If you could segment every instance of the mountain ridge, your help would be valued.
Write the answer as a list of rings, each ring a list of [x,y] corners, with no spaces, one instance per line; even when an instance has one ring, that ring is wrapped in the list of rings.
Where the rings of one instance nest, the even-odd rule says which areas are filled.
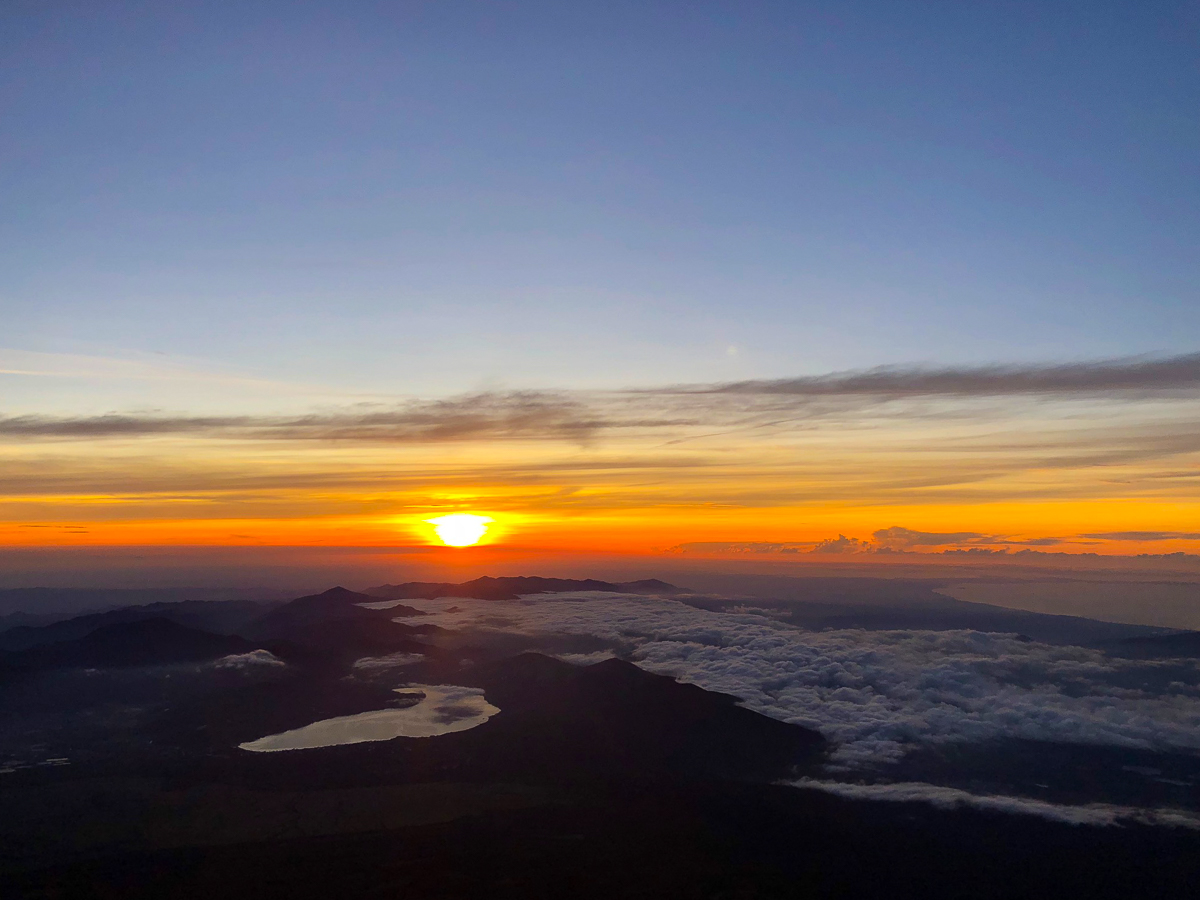
[[[164,618],[151,618],[130,622],[120,622],[103,626],[79,638],[37,645],[21,651],[5,654],[4,665],[16,670],[74,669],[89,668],[122,668],[209,661],[233,654],[245,653],[261,648],[253,642],[234,635],[220,635],[198,629]]]
[[[484,576],[463,583],[434,582],[412,582],[382,585],[364,590],[372,600],[435,599],[442,597],[456,597],[485,600],[509,600],[528,594],[591,591],[614,593],[668,594],[685,593],[684,589],[657,579],[646,579],[628,582],[610,582],[594,579],[566,579],[535,576]]]

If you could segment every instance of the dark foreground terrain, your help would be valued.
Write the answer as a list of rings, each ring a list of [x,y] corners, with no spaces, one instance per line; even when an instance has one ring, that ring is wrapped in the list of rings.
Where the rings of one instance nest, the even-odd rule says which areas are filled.
[[[596,785],[555,795],[552,801],[531,808],[481,811],[446,822],[401,825],[362,833],[268,840],[112,856],[10,877],[6,897],[252,897],[256,898],[403,897],[635,897],[658,898],[825,897],[859,898],[1176,897],[1196,896],[1197,846],[1191,835],[1145,829],[1086,829],[1015,817],[847,802],[813,792],[728,782]]]
[[[234,634],[204,631],[204,607],[189,608],[189,621],[110,615],[89,632],[80,624],[21,634],[0,684],[0,736],[4,753],[23,756],[0,780],[0,898],[464,898],[468,897],[823,898],[1150,898],[1195,896],[1200,888],[1200,832],[1138,825],[1087,827],[977,810],[941,811],[925,804],[853,801],[780,783],[819,772],[828,748],[819,733],[754,714],[728,697],[650,673],[617,659],[579,667],[544,655],[439,643],[439,632],[414,609],[369,610],[357,604],[376,598],[337,589],[239,617]],[[500,712],[475,728],[443,735],[270,753],[240,751],[237,744],[326,717],[412,704],[391,689],[406,682],[477,687]],[[360,657],[398,654],[397,668],[355,666]]]

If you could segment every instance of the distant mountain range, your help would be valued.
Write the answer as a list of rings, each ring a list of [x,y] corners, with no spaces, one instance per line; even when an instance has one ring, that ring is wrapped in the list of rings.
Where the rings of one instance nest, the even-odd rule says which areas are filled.
[[[1133,637],[1109,642],[1103,645],[1103,649],[1112,655],[1130,658],[1148,659],[1171,658],[1200,658],[1200,631],[1185,631],[1171,634]]]
[[[24,626],[0,634],[0,666],[10,671],[74,668],[115,668],[205,661],[262,648],[288,661],[311,665],[347,665],[358,657],[427,649],[413,637],[438,631],[434,626],[407,626],[392,619],[421,612],[405,606],[376,611],[357,605],[378,599],[337,586],[323,593],[301,597],[274,607],[240,601],[226,601],[155,604],[83,616],[39,627]]]
[[[68,668],[116,668],[205,661],[233,654],[245,653],[257,648],[254,643],[233,635],[219,635],[196,629],[162,618],[149,618],[137,621],[106,625],[76,639],[42,644],[4,656],[3,662],[9,668],[18,670]]]
[[[660,595],[668,595],[686,592],[686,590],[656,579],[616,583],[590,579],[580,580],[523,576],[515,577],[482,577],[458,584],[418,582],[383,585],[365,590],[374,599],[433,599],[441,597],[457,597],[487,600],[506,600],[529,594],[587,591]]]
[[[81,588],[28,587],[0,589],[0,629],[8,620],[12,624],[48,624],[50,620],[58,620],[85,613],[156,604],[167,606],[186,603],[220,601],[255,601],[274,602],[286,600],[296,592],[272,588]]]
[[[973,630],[983,632],[1020,634],[1042,643],[1103,647],[1107,648],[1126,638],[1154,638],[1172,633],[1177,629],[1119,623],[1069,615],[1043,613],[956,599],[937,590],[945,583],[937,581],[883,578],[722,575],[706,573],[695,575],[702,593],[679,597],[682,603],[714,611],[726,611],[739,606],[765,610],[801,627],[816,630],[859,628],[871,630]]]
[[[377,601],[447,597],[502,601],[530,595],[585,591],[676,597],[693,606],[722,612],[749,603],[807,628],[932,629],[960,628],[1024,634],[1042,642],[1096,646],[1116,656],[1151,658],[1200,656],[1200,632],[1166,633],[1164,629],[1029,612],[954,600],[923,584],[895,585],[876,579],[777,579],[756,597],[736,599],[696,594],[658,579],[616,583],[593,579],[486,576],[462,583],[418,582],[382,585],[360,593],[340,587],[281,603],[240,600],[160,602],[83,615],[41,626],[19,626],[0,633],[0,667],[10,672],[23,670],[160,665],[208,660],[264,648],[285,660],[309,666],[345,668],[357,658],[401,652],[428,653],[437,627],[420,624],[421,610],[401,604],[378,610],[363,606]],[[787,595],[801,587],[807,595]]]
[[[258,602],[243,600],[187,600],[176,602],[155,602],[82,615],[44,625],[22,625],[0,632],[0,651],[20,651],[38,645],[78,639],[106,626],[137,622],[149,619],[161,619],[192,628],[219,633],[235,633],[251,622],[262,617],[270,605]]]

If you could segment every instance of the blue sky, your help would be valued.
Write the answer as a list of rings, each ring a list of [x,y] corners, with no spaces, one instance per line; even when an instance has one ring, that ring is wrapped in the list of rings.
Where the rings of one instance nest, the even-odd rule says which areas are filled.
[[[297,407],[343,396],[440,395],[480,389],[618,386],[797,375],[892,363],[1060,360],[1195,351],[1199,334],[1200,71],[1195,63],[1200,11],[1186,3],[296,3],[8,3],[0,15],[0,318],[0,370],[69,373],[6,378],[6,412]]]

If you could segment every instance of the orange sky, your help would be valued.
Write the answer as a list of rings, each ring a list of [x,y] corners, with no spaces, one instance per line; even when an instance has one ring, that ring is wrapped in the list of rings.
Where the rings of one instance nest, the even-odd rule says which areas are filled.
[[[894,556],[966,551],[1120,555],[1200,553],[1200,181],[1197,176],[1195,27],[1154,3],[1128,4],[1102,28],[1071,15],[962,4],[837,4],[731,5],[727,23],[702,4],[548,4],[531,18],[521,4],[328,4],[328,14],[284,3],[252,22],[243,3],[210,4],[197,16],[172,3],[78,4],[88,15],[63,15],[60,3],[6,3],[4,95],[5,235],[0,241],[0,551],[78,548],[207,548],[316,547],[429,547],[425,519],[460,511],[492,516],[491,547],[523,548],[546,565],[578,553],[772,561],[827,555],[895,565]]]
[[[1200,454],[1172,446],[1179,408],[1159,402],[1127,403],[1118,410],[1076,400],[986,409],[946,400],[935,410],[851,408],[817,418],[689,402],[688,416],[650,418],[602,397],[607,423],[583,433],[563,426],[516,428],[510,418],[477,415],[464,433],[387,437],[371,430],[334,434],[207,426],[79,436],[69,431],[3,439],[4,473],[0,475],[0,538],[7,546],[406,546],[436,542],[425,519],[450,512],[476,512],[494,518],[486,542],[538,548],[541,553],[689,554],[710,557],[807,553],[842,534],[856,541],[822,545],[827,550],[936,552],[969,548],[1120,554],[1200,552]]]

